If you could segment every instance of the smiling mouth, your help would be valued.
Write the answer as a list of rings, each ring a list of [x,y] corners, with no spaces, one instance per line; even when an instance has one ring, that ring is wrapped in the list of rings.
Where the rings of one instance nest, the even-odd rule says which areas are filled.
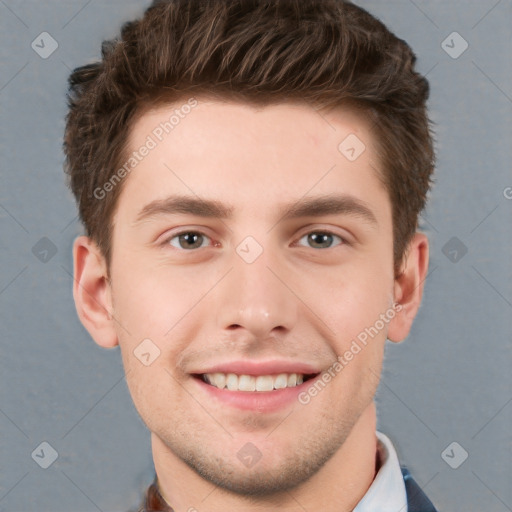
[[[274,375],[260,375],[256,376],[243,374],[225,373],[216,373],[212,373],[193,375],[195,377],[212,386],[222,390],[226,389],[230,391],[261,392],[267,392],[287,388],[292,388],[298,386],[311,379],[319,374],[282,373]]]

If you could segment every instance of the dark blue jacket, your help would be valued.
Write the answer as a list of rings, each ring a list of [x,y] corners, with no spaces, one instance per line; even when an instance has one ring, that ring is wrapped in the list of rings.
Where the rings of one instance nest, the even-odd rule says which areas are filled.
[[[408,512],[437,512],[435,507],[412,477],[409,471],[406,467],[401,467],[402,474],[404,479],[406,489],[408,508]]]

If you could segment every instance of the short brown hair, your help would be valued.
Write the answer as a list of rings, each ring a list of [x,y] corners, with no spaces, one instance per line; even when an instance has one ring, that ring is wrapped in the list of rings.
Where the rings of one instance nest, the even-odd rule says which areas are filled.
[[[109,267],[111,256],[112,219],[123,183],[98,200],[93,192],[107,182],[126,159],[128,136],[134,121],[146,108],[188,97],[204,95],[257,104],[269,104],[290,101],[314,104],[320,109],[354,105],[373,118],[373,130],[383,170],[381,177],[388,191],[392,206],[395,271],[399,268],[407,245],[417,228],[419,214],[424,208],[434,166],[435,157],[426,104],[429,94],[429,82],[414,69],[416,58],[410,47],[364,9],[344,0],[165,0],[153,2],[141,19],[124,23],[120,38],[102,42],[102,61],[76,68],[69,77],[68,112],[64,141],[65,167],[87,235],[97,243]]]

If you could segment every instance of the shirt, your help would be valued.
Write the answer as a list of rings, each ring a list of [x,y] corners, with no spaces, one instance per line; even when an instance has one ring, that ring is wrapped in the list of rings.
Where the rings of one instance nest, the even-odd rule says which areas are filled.
[[[377,451],[376,458],[378,466],[375,478],[363,497],[354,508],[353,512],[436,512],[434,507],[415,482],[407,469],[400,466],[395,448],[389,438],[383,433],[376,431],[377,441]],[[147,489],[143,505],[138,512],[175,512],[172,508],[168,505],[158,490],[157,477]]]
[[[397,455],[394,446],[388,437],[377,430],[377,447],[378,457],[381,464],[373,481],[366,493],[356,506],[353,512],[408,512],[406,489]]]

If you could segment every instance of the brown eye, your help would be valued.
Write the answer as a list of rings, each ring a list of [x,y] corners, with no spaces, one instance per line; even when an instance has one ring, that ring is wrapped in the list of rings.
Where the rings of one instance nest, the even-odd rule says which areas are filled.
[[[177,234],[168,239],[166,243],[168,243],[174,247],[187,250],[191,249],[195,249],[199,248],[203,246],[203,242],[209,240],[209,237],[199,232],[192,231],[188,231]]]

